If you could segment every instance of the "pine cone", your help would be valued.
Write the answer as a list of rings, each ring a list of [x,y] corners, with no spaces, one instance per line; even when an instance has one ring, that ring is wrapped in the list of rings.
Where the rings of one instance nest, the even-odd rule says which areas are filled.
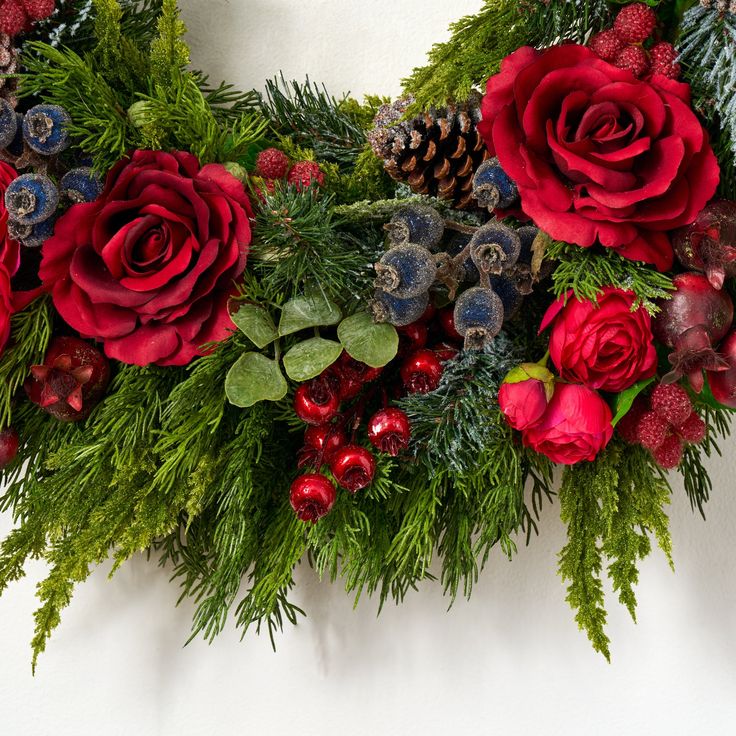
[[[17,73],[19,66],[19,57],[18,50],[14,47],[12,38],[6,34],[0,33],[0,75],[13,75]],[[0,76],[0,96],[10,102],[14,108],[17,104],[17,99],[16,95],[18,83],[17,78]]]
[[[461,209],[477,207],[472,192],[472,180],[475,170],[490,156],[476,126],[480,119],[479,98],[474,98],[461,105],[431,110],[411,120],[401,120],[406,110],[412,102],[412,98],[404,98],[392,104],[381,106],[374,122],[376,127],[368,135],[374,152],[383,160],[386,171],[395,180],[407,183],[414,192],[438,197],[452,202],[454,207]]]
[[[736,0],[700,0],[701,5],[706,8],[713,8],[722,13],[729,13],[736,14]]]

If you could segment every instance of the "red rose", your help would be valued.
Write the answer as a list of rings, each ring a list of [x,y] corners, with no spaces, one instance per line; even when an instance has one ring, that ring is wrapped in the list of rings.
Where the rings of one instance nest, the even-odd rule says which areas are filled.
[[[584,460],[592,461],[607,445],[613,436],[612,415],[607,403],[594,391],[584,386],[560,383],[556,386],[554,395],[541,421],[522,433],[522,440],[524,444],[558,464],[571,465]]]
[[[250,240],[250,204],[241,183],[219,165],[200,166],[196,158],[185,152],[136,151],[130,160],[119,163],[108,176],[103,194],[94,202],[76,205],[58,220],[54,235],[44,243],[40,277],[51,289],[55,306],[64,320],[84,337],[102,341],[107,355],[122,362],[140,365],[184,365],[200,354],[203,344],[225,339],[232,324],[226,306],[236,278],[244,271]]]
[[[587,247],[599,242],[628,258],[646,261],[665,271],[672,266],[673,252],[666,231],[691,223],[716,191],[720,172],[703,127],[690,107],[689,85],[656,75],[644,82],[604,61],[586,47],[568,43],[540,52],[527,46],[504,59],[500,73],[489,79],[482,107],[483,120],[478,126],[489,148],[519,188],[522,211],[553,238]]]
[[[539,422],[547,409],[548,402],[554,391],[554,376],[545,368],[537,364],[523,364],[509,372],[499,391],[498,399],[500,408],[507,422],[515,430],[525,430]]]
[[[657,355],[654,347],[650,314],[642,307],[632,311],[635,300],[634,293],[607,286],[598,298],[598,304],[569,297],[566,305],[562,297],[548,309],[541,326],[542,331],[552,324],[549,349],[551,359],[564,380],[583,384],[589,388],[612,392],[621,392],[640,380],[652,377],[657,369]]]

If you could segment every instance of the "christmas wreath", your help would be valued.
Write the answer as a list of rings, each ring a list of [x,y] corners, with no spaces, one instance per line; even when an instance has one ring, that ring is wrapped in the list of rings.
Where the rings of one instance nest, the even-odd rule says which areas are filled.
[[[175,0],[0,0],[0,457],[3,478],[2,507],[17,523],[0,548],[0,591],[23,574],[27,559],[46,560],[33,643],[34,664],[77,584],[107,557],[117,566],[143,550],[159,559],[196,607],[192,634],[213,638],[233,615],[238,627],[276,630],[302,613],[290,600],[295,565],[302,561],[354,594],[398,601],[435,571],[448,597],[468,596],[494,549],[511,559],[519,539],[530,543],[556,490],[569,536],[558,563],[577,622],[603,656],[610,657],[602,581],[604,566],[620,602],[635,616],[637,566],[656,542],[671,562],[668,471],[680,472],[693,509],[703,513],[713,487],[703,464],[728,434],[730,409],[736,408],[736,94],[736,7],[733,2],[666,0],[627,4],[596,0],[486,0],[478,15],[463,18],[407,79],[401,99],[334,97],[318,84],[277,78],[245,94],[192,69]]]

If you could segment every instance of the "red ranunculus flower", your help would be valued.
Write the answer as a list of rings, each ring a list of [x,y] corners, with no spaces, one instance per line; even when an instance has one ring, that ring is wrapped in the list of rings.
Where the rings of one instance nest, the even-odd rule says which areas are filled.
[[[691,223],[716,191],[720,170],[703,128],[690,106],[689,86],[656,74],[646,82],[598,58],[589,48],[567,43],[541,52],[525,46],[505,59],[498,74],[490,78],[482,106],[481,134],[509,176],[517,182],[523,212],[552,237],[588,248],[597,242],[629,258],[648,262],[665,271],[672,265],[673,253],[666,231]]]
[[[559,383],[543,417],[539,422],[522,433],[522,440],[524,444],[558,464],[571,465],[584,460],[591,461],[606,447],[613,435],[612,414],[607,404],[595,391],[580,385]]]
[[[122,161],[109,173],[103,193],[95,202],[75,205],[57,221],[54,235],[44,243],[40,277],[52,292],[54,303],[62,318],[84,337],[102,341],[107,355],[122,362],[139,365],[185,365],[199,354],[204,344],[225,339],[232,324],[226,306],[236,278],[244,271],[250,240],[251,206],[241,183],[219,165],[200,166],[196,158],[185,152],[136,151],[130,160]]]
[[[499,407],[507,422],[511,427],[517,430],[525,430],[539,422],[546,411],[548,403],[554,392],[554,376],[544,367],[538,364],[523,364],[510,371],[500,389],[498,397]]]
[[[612,392],[621,392],[640,380],[652,377],[656,371],[657,361],[649,313],[642,307],[631,311],[636,299],[633,293],[607,286],[599,296],[597,305],[587,300],[580,301],[569,294],[567,304],[562,297],[548,309],[541,326],[542,331],[552,324],[549,349],[551,359],[564,380],[583,384],[589,388]]]

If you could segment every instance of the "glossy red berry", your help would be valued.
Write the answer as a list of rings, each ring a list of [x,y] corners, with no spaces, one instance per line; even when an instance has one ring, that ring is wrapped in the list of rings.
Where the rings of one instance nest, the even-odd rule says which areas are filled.
[[[367,428],[369,441],[377,450],[395,457],[408,447],[411,436],[411,426],[408,416],[402,410],[395,408],[386,408],[374,414],[369,421]]]
[[[440,310],[439,315],[439,322],[445,334],[450,340],[462,343],[464,338],[463,338],[455,328],[454,313],[454,307],[451,305]]]
[[[375,475],[376,463],[374,456],[366,449],[357,445],[347,445],[332,454],[329,462],[330,470],[340,486],[353,493],[370,485]]]
[[[412,353],[403,363],[400,369],[400,373],[404,387],[410,393],[429,393],[437,388],[442,377],[443,369],[440,359],[432,350],[424,349]]]
[[[285,153],[275,148],[268,148],[257,155],[256,162],[256,173],[263,178],[269,180],[283,179],[287,175],[289,168],[289,160]]]
[[[430,301],[424,312],[421,316],[418,321],[421,322],[428,323],[434,320],[437,314],[437,309],[431,301]]]
[[[366,384],[376,380],[382,372],[383,368],[372,368],[361,362],[354,360],[347,352],[343,352],[338,361],[331,367],[330,372],[339,382],[339,392],[342,400],[348,400],[357,396],[364,389]]]
[[[455,358],[459,353],[459,349],[454,345],[448,342],[443,342],[436,345],[432,348],[435,353],[441,362],[444,363]]]
[[[427,343],[429,334],[429,329],[426,323],[420,322],[414,322],[409,325],[397,328],[400,339],[400,352],[405,354],[425,347]]]
[[[634,3],[621,9],[614,22],[614,31],[621,40],[630,43],[642,43],[650,37],[656,26],[657,19],[654,10],[644,3]]]
[[[302,475],[294,480],[290,489],[290,502],[298,518],[302,521],[315,523],[329,513],[336,499],[337,492],[335,486],[328,478],[321,474],[314,473]]]
[[[340,399],[339,394],[332,382],[325,377],[321,377],[300,385],[296,390],[294,396],[294,411],[303,422],[315,426],[324,424],[330,421],[339,413],[340,405]]]
[[[19,444],[19,439],[17,431],[12,427],[0,432],[0,469],[5,468],[16,458]]]
[[[299,454],[298,466],[322,464],[322,462],[328,462],[332,453],[344,446],[348,442],[343,429],[331,424],[325,424],[317,426],[311,426],[305,431],[303,447]]]

